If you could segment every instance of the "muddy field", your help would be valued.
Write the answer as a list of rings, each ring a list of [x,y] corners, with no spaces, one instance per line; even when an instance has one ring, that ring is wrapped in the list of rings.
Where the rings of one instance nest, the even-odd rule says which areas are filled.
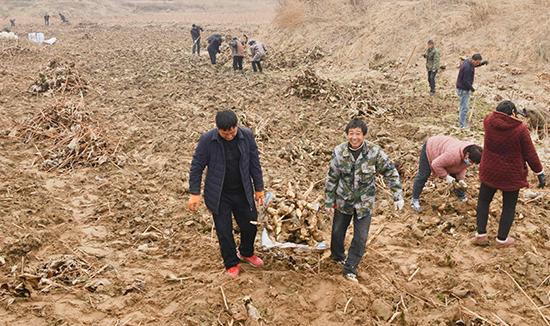
[[[248,62],[244,74],[233,72],[227,48],[220,58],[221,65],[210,66],[206,51],[199,57],[191,56],[186,23],[115,23],[103,24],[73,22],[68,26],[53,26],[50,30],[60,41],[51,48],[23,42],[0,42],[0,325],[459,325],[459,319],[467,325],[547,325],[550,321],[550,192],[533,188],[521,192],[512,235],[519,240],[516,247],[503,250],[474,247],[469,242],[475,231],[475,210],[478,182],[476,169],[468,170],[468,201],[462,204],[450,195],[443,181],[431,180],[422,196],[423,212],[417,215],[408,207],[419,148],[427,136],[443,133],[482,142],[481,118],[494,107],[495,97],[507,94],[498,88],[499,81],[512,75],[508,68],[487,71],[481,78],[489,85],[474,100],[474,124],[470,131],[456,129],[457,102],[451,77],[441,79],[441,89],[435,97],[429,97],[422,66],[405,69],[405,62],[388,62],[346,82],[331,81],[323,68],[329,55],[317,47],[290,50],[271,42],[264,25],[232,23],[229,28],[211,24],[208,28],[227,34],[262,35],[270,48],[264,74],[253,74]],[[393,160],[400,163],[407,205],[398,215],[384,187],[380,188],[367,251],[359,270],[359,285],[346,281],[326,251],[263,250],[258,240],[258,252],[267,264],[261,271],[246,265],[237,280],[226,277],[209,213],[203,206],[197,215],[186,210],[189,165],[198,136],[214,126],[214,115],[220,108],[234,108],[242,125],[254,129],[260,150],[266,190],[285,197],[290,184],[294,193],[306,196],[308,203],[322,203],[323,186],[332,147],[345,140],[343,128],[352,116],[361,116],[369,123],[369,139],[381,145]],[[489,222],[489,234],[495,235],[501,199],[498,195]],[[546,171],[550,169],[546,140],[536,141]],[[330,237],[330,217],[322,213],[318,216],[327,226],[322,232],[325,239]],[[541,79],[541,88],[548,87],[548,80]],[[32,28],[22,24],[20,31]]]

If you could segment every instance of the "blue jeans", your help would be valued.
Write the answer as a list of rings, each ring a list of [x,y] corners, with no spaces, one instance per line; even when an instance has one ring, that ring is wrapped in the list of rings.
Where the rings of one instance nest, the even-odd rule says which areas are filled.
[[[338,261],[345,261],[344,268],[344,274],[352,273],[357,275],[357,268],[365,252],[366,244],[367,239],[371,222],[371,213],[358,220],[356,213],[352,215],[344,214],[335,209],[334,213],[331,238],[331,255],[333,260]],[[346,259],[344,246],[347,229],[353,217],[354,232],[352,241],[348,253],[347,259]]]
[[[467,118],[469,107],[469,100],[471,92],[468,90],[457,89],[457,94],[459,98],[459,127],[462,128],[466,128],[467,126]]]

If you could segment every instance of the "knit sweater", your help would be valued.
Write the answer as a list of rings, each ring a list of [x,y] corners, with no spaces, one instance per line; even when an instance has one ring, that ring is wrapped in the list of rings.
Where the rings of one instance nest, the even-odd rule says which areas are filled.
[[[543,170],[541,163],[531,139],[527,126],[519,120],[504,113],[498,112],[493,112],[484,119],[484,148],[479,169],[479,176],[481,182],[491,187],[505,191],[515,191],[528,186],[527,176],[528,172],[527,164],[536,174]]]

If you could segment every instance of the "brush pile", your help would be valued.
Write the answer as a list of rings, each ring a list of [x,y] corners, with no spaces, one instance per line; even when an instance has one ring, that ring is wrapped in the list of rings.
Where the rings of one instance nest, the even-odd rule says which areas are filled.
[[[87,82],[81,78],[80,74],[75,68],[75,64],[73,63],[62,62],[57,60],[51,60],[44,70],[38,74],[38,78],[29,88],[29,92],[35,94],[48,92],[55,92],[79,94],[85,94],[88,88]]]
[[[82,102],[76,104],[68,102],[63,104],[57,103],[41,111],[33,117],[24,122],[16,131],[25,143],[40,143],[46,148],[45,152],[40,151],[42,162],[42,168],[47,170],[72,168],[77,165],[88,166],[98,166],[110,160],[114,153],[109,151],[109,145],[103,137],[97,124],[93,120],[91,115],[84,110]]]

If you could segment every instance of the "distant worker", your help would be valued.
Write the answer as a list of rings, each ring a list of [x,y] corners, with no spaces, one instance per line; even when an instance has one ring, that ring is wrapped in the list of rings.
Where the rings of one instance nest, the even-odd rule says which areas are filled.
[[[209,54],[210,59],[212,64],[216,64],[216,58],[217,54],[221,52],[220,49],[223,39],[221,35],[219,34],[214,34],[207,38],[208,45],[207,49]]]
[[[464,189],[466,189],[465,177],[467,168],[474,163],[479,165],[481,158],[482,148],[469,141],[463,141],[449,136],[437,135],[427,139],[422,148],[420,153],[419,166],[418,171],[414,180],[411,206],[416,212],[421,212],[420,197],[425,184],[432,173],[432,172],[438,177],[446,180],[449,184],[458,183],[458,187],[455,188],[454,193],[460,201],[466,201],[467,199]]]
[[[243,44],[237,37],[233,37],[229,44],[230,45],[233,59],[233,68],[235,71],[238,70],[242,71],[243,69],[243,59],[245,55],[244,45]]]
[[[66,18],[62,13],[59,13],[59,16],[63,24],[64,23],[69,23],[69,22]]]
[[[252,58],[252,67],[254,72],[258,72],[256,71],[262,72],[263,70],[262,69],[261,62],[267,54],[267,50],[263,43],[253,40],[251,40],[247,43],[249,44]]]
[[[428,74],[428,79],[430,90],[430,95],[434,95],[436,87],[436,75],[439,69],[440,65],[440,54],[439,49],[435,48],[433,39],[427,42],[427,48],[423,56],[426,60],[426,66]]]
[[[200,45],[201,35],[201,31],[203,31],[203,28],[195,24],[192,24],[191,34],[193,43],[192,48],[192,54],[193,54],[197,53],[200,57]]]
[[[10,21],[10,25],[13,29],[16,25],[16,20],[15,18],[13,19],[8,20]]]
[[[44,18],[45,26],[49,26],[49,21],[50,17],[48,13],[47,12],[44,16]]]
[[[469,108],[469,100],[470,96],[475,90],[473,86],[475,71],[475,67],[477,67],[488,64],[488,61],[482,61],[482,57],[478,52],[469,59],[464,60],[460,66],[456,84],[457,92],[459,99],[459,128],[467,128],[468,126],[467,116]]]
[[[527,178],[528,172],[527,164],[538,178],[538,188],[545,188],[546,182],[543,167],[534,146],[527,126],[520,120],[516,118],[518,113],[513,101],[503,101],[497,105],[496,112],[491,113],[483,120],[484,130],[484,148],[479,169],[480,188],[477,206],[477,231],[473,243],[477,245],[488,245],[487,224],[490,205],[497,190],[502,190],[502,209],[496,241],[497,247],[510,247],[515,242],[514,238],[508,236],[514,220],[516,205],[520,189],[529,186]]]

